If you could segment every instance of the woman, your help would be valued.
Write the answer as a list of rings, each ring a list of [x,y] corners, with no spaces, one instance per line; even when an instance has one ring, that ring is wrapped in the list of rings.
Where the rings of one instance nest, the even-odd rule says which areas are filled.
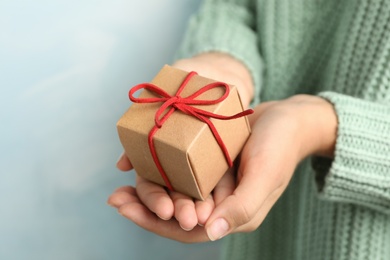
[[[388,259],[390,254],[390,151],[390,5],[385,1],[374,0],[348,1],[324,0],[320,1],[226,0],[204,1],[200,10],[191,20],[175,66],[188,71],[193,70],[204,76],[238,85],[244,106],[254,105],[255,114],[250,117],[252,134],[242,152],[237,173],[232,169],[226,174],[206,201],[196,201],[176,192],[167,193],[163,188],[138,177],[136,187],[121,187],[109,199],[110,204],[118,208],[120,213],[142,227],[159,235],[184,242],[199,242],[220,239],[224,236],[224,259]],[[122,156],[116,165],[122,170],[130,170],[132,166],[128,158]]]

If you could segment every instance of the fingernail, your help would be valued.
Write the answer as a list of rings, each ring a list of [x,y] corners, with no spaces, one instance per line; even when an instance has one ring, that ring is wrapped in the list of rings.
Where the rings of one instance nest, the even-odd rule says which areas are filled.
[[[156,213],[156,214],[160,219],[168,221],[166,220],[170,220],[170,218],[164,218],[162,217]]]
[[[116,163],[117,165],[119,161],[123,158],[124,154],[123,152],[119,157]]]
[[[213,241],[220,239],[227,234],[227,233],[229,229],[229,224],[223,218],[219,218],[215,220],[207,230],[207,234],[210,240]]]
[[[188,229],[183,227],[179,222],[180,227],[185,231],[190,231],[194,228],[188,228]]]
[[[197,224],[202,227],[204,226],[204,225],[200,223]]]

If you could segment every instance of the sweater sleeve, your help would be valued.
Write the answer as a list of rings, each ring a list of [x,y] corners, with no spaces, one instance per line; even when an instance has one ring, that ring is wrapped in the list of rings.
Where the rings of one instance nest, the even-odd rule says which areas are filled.
[[[252,77],[255,87],[254,99],[251,104],[258,104],[260,93],[262,67],[262,63],[259,52],[257,34],[255,30],[256,19],[255,18],[255,1],[247,0],[208,0],[203,2],[198,13],[191,18],[182,44],[177,54],[176,58],[186,58],[194,56],[201,53],[214,51],[227,53],[241,62],[246,66]]]
[[[333,104],[338,118],[338,130],[335,151],[335,155],[333,160],[317,157],[313,159],[313,166],[317,174],[317,182],[320,196],[324,199],[341,202],[358,204],[390,214],[390,105],[388,101],[383,103],[376,103],[333,92],[324,92],[319,94],[320,97],[324,98]]]

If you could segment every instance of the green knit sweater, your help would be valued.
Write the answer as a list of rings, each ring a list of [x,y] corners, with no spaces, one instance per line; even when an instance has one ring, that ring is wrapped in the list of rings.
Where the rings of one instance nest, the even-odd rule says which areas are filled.
[[[309,158],[299,165],[289,186],[260,227],[252,233],[231,235],[224,239],[223,257],[234,260],[265,259],[311,260],[322,259],[390,259],[390,2],[386,0],[352,0],[348,1],[332,0],[260,0],[256,1],[234,0],[207,0],[190,21],[187,33],[178,55],[179,58],[188,57],[207,51],[217,51],[229,53],[245,64],[250,71],[256,86],[256,96],[253,104],[262,101],[285,98],[300,93],[318,95],[328,100],[334,105],[339,122],[335,156],[333,160],[322,158]]]

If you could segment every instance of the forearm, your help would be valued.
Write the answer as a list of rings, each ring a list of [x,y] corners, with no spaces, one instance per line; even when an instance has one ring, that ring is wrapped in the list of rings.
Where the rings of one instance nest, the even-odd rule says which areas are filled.
[[[176,55],[176,59],[201,58],[206,57],[204,66],[208,66],[219,71],[208,76],[212,78],[236,85],[239,89],[245,105],[251,100],[253,105],[259,103],[259,95],[262,82],[262,75],[263,65],[258,47],[257,33],[255,29],[255,1],[251,0],[234,0],[230,1],[210,0],[205,0],[198,13],[190,19],[186,33],[182,43]],[[248,90],[242,91],[242,86],[249,86]],[[221,71],[223,78],[219,77]],[[231,80],[230,74],[235,78]],[[209,59],[210,55],[216,55]],[[236,83],[236,77],[240,82]]]
[[[329,101],[334,106],[338,119],[338,130],[334,158],[331,162],[331,164],[322,158],[316,158],[315,163],[313,165],[319,176],[322,176],[322,180],[318,183],[320,194],[324,199],[341,202],[346,202],[355,204],[378,210],[390,215],[390,177],[389,173],[390,165],[390,106],[389,102],[374,102],[353,97],[334,92],[323,92],[318,95]]]
[[[297,137],[300,141],[300,159],[314,155],[313,166],[316,173],[316,179],[320,196],[331,201],[346,202],[375,209],[390,214],[390,208],[389,176],[390,156],[390,107],[388,103],[376,103],[332,92],[325,92],[318,96],[300,95],[289,98],[282,102],[290,105],[289,109],[296,115],[298,124],[301,130]]]
[[[245,65],[228,54],[216,52],[207,52],[195,56],[191,58],[179,60],[174,63],[175,67],[188,71],[194,70],[203,76],[234,85],[238,88],[244,108],[248,107],[254,95],[254,87],[251,75]]]

